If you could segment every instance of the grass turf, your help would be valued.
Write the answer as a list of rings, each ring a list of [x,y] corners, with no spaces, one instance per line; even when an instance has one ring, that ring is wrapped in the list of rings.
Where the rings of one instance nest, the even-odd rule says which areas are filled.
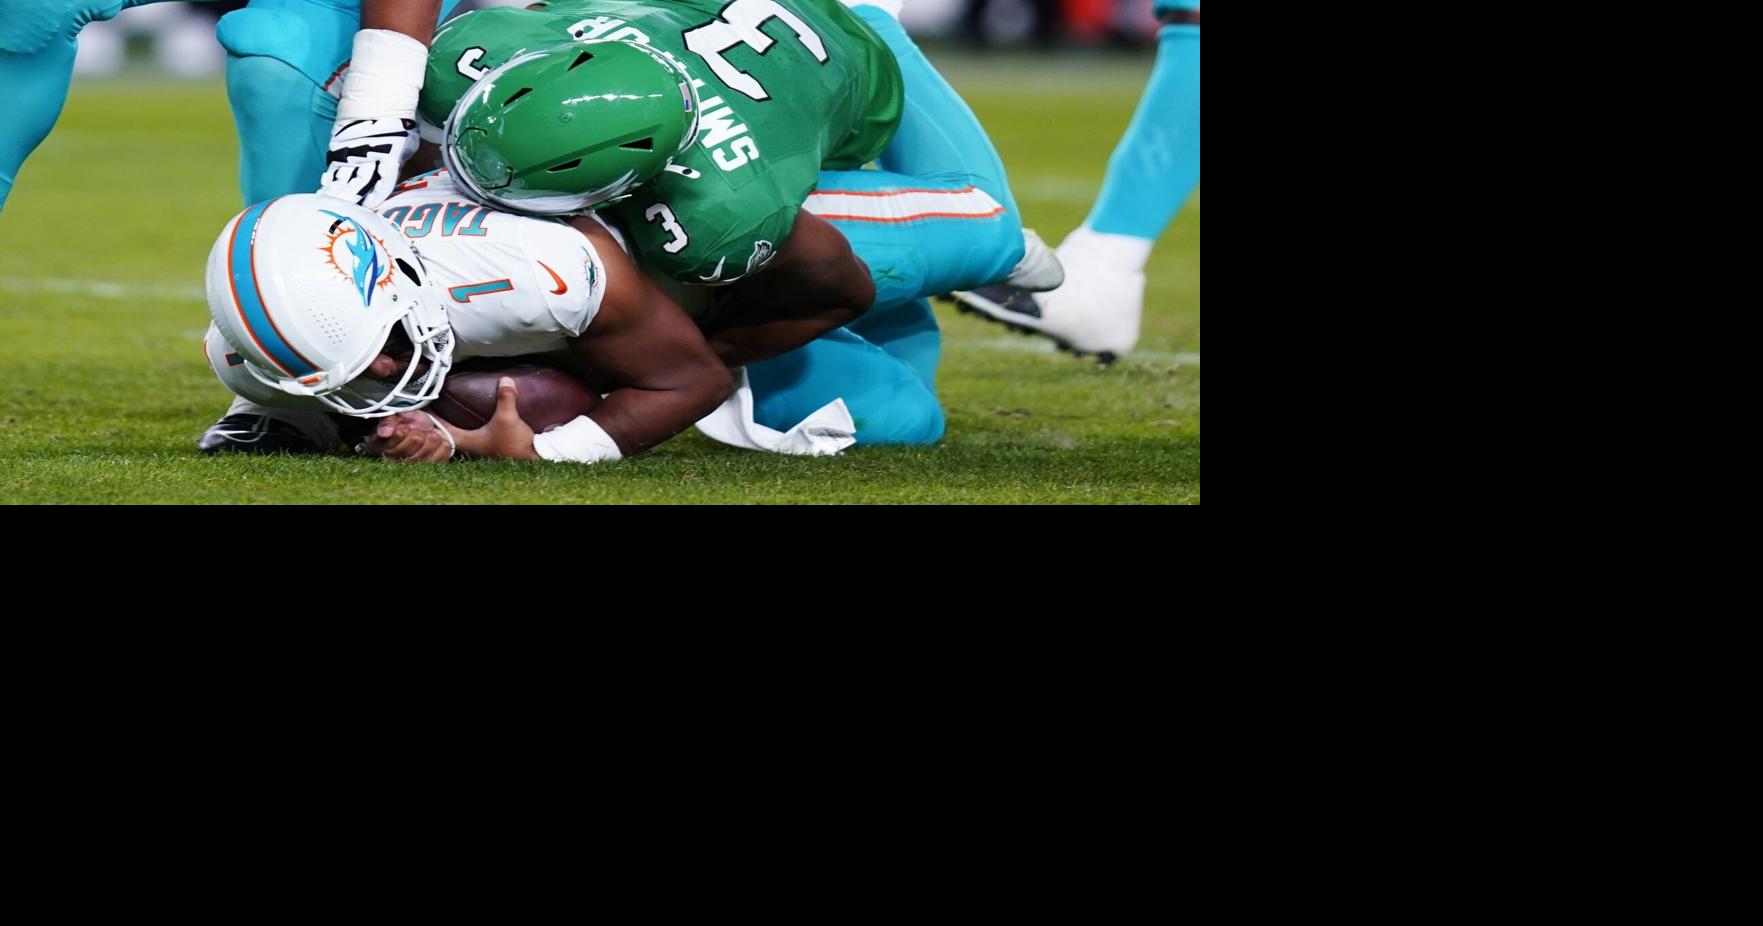
[[[1197,196],[1160,242],[1151,261],[1142,351],[1106,369],[938,305],[947,341],[938,385],[949,419],[948,436],[933,448],[856,448],[835,459],[803,459],[736,451],[690,432],[637,459],[585,467],[479,461],[445,466],[399,466],[350,457],[206,458],[192,442],[229,402],[199,353],[207,318],[200,291],[203,265],[214,235],[237,209],[236,143],[221,83],[137,79],[78,82],[57,129],[26,165],[0,222],[0,503],[1186,503],[1200,500],[1199,207]],[[1085,216],[1150,67],[1149,56],[987,57],[931,54],[984,121],[1005,158],[1026,221],[1055,243]]]

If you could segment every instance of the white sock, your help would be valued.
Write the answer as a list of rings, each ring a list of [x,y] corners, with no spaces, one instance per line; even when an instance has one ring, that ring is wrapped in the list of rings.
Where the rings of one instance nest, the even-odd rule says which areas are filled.
[[[1131,273],[1143,272],[1155,241],[1134,236],[1094,232],[1085,224],[1070,233],[1056,250],[1062,260],[1086,260]]]

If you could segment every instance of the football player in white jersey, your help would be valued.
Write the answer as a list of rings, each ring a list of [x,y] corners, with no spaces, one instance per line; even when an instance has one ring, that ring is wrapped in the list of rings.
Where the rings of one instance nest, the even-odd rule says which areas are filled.
[[[566,222],[500,213],[471,201],[441,173],[415,178],[381,206],[381,214],[322,195],[286,196],[253,206],[227,224],[210,254],[206,284],[212,321],[205,348],[216,374],[242,401],[233,408],[268,415],[336,443],[335,425],[324,412],[394,419],[378,449],[402,446],[407,458],[451,456],[454,447],[482,456],[591,462],[636,453],[677,433],[715,409],[733,391],[730,372],[678,305],[632,265],[613,233],[591,216]],[[524,446],[482,444],[488,433],[434,430],[439,422],[417,411],[437,396],[452,362],[477,357],[505,357],[565,350],[606,377],[610,392],[596,411],[537,438],[527,431]],[[430,432],[421,455],[405,440],[418,430]]]

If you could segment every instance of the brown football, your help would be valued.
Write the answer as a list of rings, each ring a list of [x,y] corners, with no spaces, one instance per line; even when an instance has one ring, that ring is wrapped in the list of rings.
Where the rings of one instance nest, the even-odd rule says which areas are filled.
[[[600,398],[569,372],[549,367],[521,364],[498,370],[474,369],[449,373],[440,396],[428,409],[455,426],[474,430],[483,426],[494,413],[498,380],[505,375],[515,379],[518,390],[517,408],[523,421],[536,432],[566,423],[578,416],[588,414],[600,404]]]

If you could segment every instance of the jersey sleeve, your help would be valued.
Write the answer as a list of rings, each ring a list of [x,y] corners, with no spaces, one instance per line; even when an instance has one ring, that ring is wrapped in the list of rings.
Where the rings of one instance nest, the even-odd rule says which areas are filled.
[[[742,216],[738,222],[701,221],[713,217],[689,209],[683,215],[665,200],[655,200],[638,209],[628,209],[622,214],[631,251],[645,270],[688,285],[713,286],[730,284],[768,265],[792,230],[800,206],[789,204],[757,217]]]
[[[567,224],[553,221],[530,221],[520,223],[523,247],[529,258],[527,269],[535,292],[541,294],[546,309],[559,328],[570,336],[579,336],[589,327],[599,310],[606,288],[606,268],[594,244],[583,234]]]

